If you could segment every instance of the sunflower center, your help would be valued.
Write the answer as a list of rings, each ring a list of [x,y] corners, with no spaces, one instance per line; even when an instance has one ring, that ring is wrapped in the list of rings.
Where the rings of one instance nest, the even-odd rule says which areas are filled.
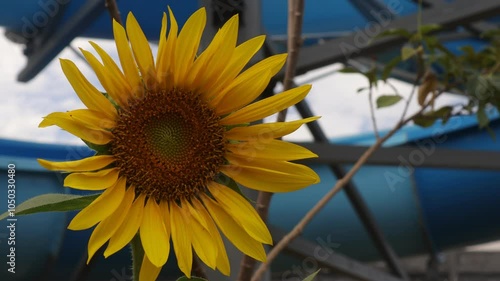
[[[136,187],[137,192],[144,194],[159,201],[163,200],[176,201],[187,198],[191,198],[206,189],[206,184],[215,179],[224,161],[225,148],[224,129],[219,123],[219,118],[211,108],[194,93],[177,89],[166,92],[149,92],[143,98],[131,100],[126,108],[120,109],[118,122],[113,132],[114,137],[111,146],[111,152],[115,156],[121,175],[126,177],[128,183]]]

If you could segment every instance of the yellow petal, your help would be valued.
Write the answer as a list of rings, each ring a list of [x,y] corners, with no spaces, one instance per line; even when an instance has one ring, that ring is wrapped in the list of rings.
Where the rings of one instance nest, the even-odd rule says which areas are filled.
[[[156,82],[156,75],[150,76],[156,72],[155,70],[154,61],[150,47],[148,41],[136,19],[133,14],[129,11],[126,22],[126,27],[127,33],[129,37],[132,48],[133,53],[143,78],[146,83],[147,87],[151,89],[155,86]]]
[[[311,85],[304,85],[298,87],[259,101],[251,104],[229,115],[221,120],[219,124],[226,125],[247,123],[249,122],[256,121],[280,111],[293,105],[305,98],[311,88]]]
[[[206,12],[204,8],[201,8],[189,17],[182,29],[177,40],[176,45],[175,61],[174,84],[181,87],[184,86],[187,72],[192,66],[196,54],[198,49],[202,34],[206,24]]]
[[[54,170],[71,172],[86,171],[92,171],[101,169],[109,165],[115,161],[114,156],[110,155],[99,155],[85,158],[80,160],[61,162],[55,162],[49,161],[42,159],[37,159],[38,163],[43,167],[49,170]]]
[[[302,125],[316,120],[321,117],[310,117],[308,118],[294,121],[286,122],[280,122],[260,124],[250,126],[242,127],[235,127],[225,133],[225,138],[233,140],[244,140],[257,141],[261,140],[265,141],[285,136],[295,131]]]
[[[237,143],[230,143],[226,145],[226,148],[234,154],[248,158],[253,158],[277,160],[287,161],[317,157],[319,157],[307,149],[299,145],[279,140],[269,139],[259,139],[250,141]]]
[[[125,30],[120,24],[113,19],[113,31],[116,45],[121,65],[128,81],[135,96],[141,97],[143,93],[143,84],[139,75],[137,66],[133,58]]]
[[[203,219],[213,239],[217,246],[217,269],[222,273],[229,277],[230,274],[230,266],[229,261],[225,247],[219,232],[215,224],[203,205],[197,200],[191,200],[198,213]]]
[[[84,109],[79,109],[65,112],[65,114],[75,120],[87,125],[89,128],[97,130],[108,129],[114,128],[116,125],[116,121],[107,118],[107,116],[100,112],[92,110]]]
[[[200,219],[202,219],[196,210],[188,203],[184,204],[184,208],[188,207],[188,211],[193,219],[189,224],[190,229],[191,227],[192,239],[192,245],[199,258],[208,266],[213,269],[215,269],[217,264],[217,245],[208,229],[200,223]]]
[[[113,119],[118,115],[115,108],[108,99],[89,82],[83,75],[73,62],[65,59],[60,59],[60,63],[63,71],[68,80],[80,99],[87,108],[98,111],[108,116],[108,118]]]
[[[170,218],[169,203],[166,201],[161,201],[159,204],[161,216],[162,216],[164,225],[165,226],[165,230],[170,240],[170,233],[171,229],[170,222]]]
[[[102,145],[110,142],[112,138],[112,133],[104,129],[96,129],[96,124],[87,124],[83,122],[72,117],[69,113],[65,112],[54,112],[43,118],[45,119],[38,126],[42,128],[49,126],[55,125],[72,134],[76,136],[94,144],[98,144]]]
[[[164,45],[161,49],[162,57],[157,59],[157,67],[158,71],[157,75],[160,86],[162,90],[167,90],[174,86],[173,83],[173,73],[175,65],[175,54],[177,38],[178,29],[178,25],[172,10],[168,6],[170,22],[170,27],[169,31],[168,36]]]
[[[269,161],[268,159],[250,158],[233,154],[226,154],[225,158],[232,164],[237,165],[255,167],[286,173],[302,176],[306,178],[315,179],[319,182],[319,178],[315,171],[308,167],[304,165],[285,161]]]
[[[236,192],[225,186],[212,181],[208,186],[210,192],[224,210],[227,213],[243,227],[250,236],[261,243],[272,244],[272,238],[270,233],[265,224],[255,210],[255,209],[249,202]]]
[[[95,73],[97,77],[101,84],[104,88],[107,93],[119,106],[124,107],[127,103],[127,99],[130,95],[130,85],[127,89],[127,86],[120,83],[119,79],[112,74],[93,54],[87,51],[80,48],[80,50]]]
[[[76,230],[80,230],[89,228],[108,217],[110,215],[116,210],[122,201],[125,194],[125,179],[120,179],[116,184],[107,189],[98,197],[90,204],[79,212],[73,219],[69,225],[67,229]]]
[[[121,91],[121,95],[123,96],[123,100],[128,100],[132,95],[132,90],[131,86],[128,81],[123,74],[114,61],[100,46],[90,40],[89,42],[100,56],[106,70],[109,74],[118,84],[122,86]]]
[[[91,172],[73,173],[67,176],[64,181],[64,186],[71,187],[76,189],[89,190],[102,190],[107,188],[115,184],[118,178],[119,172],[119,168],[112,168],[110,169],[103,170],[96,172]]]
[[[265,40],[265,36],[263,34],[262,36],[258,36],[247,41],[236,47],[228,64],[215,83],[212,83],[211,87],[207,88],[202,91],[202,97],[209,100],[217,96],[226,85],[235,78],[255,54],[261,47]]]
[[[319,177],[313,175],[314,171],[306,171],[309,169],[306,166],[295,164],[303,167],[300,173],[295,174],[253,166],[231,165],[222,166],[221,171],[228,176],[232,178],[237,182],[249,188],[250,188],[262,191],[273,192],[285,192],[294,191],[319,182]],[[305,176],[304,172],[309,172],[309,175]],[[287,170],[291,170],[291,167],[287,167]]]
[[[147,255],[144,255],[139,275],[139,280],[142,281],[156,281],[160,272],[162,267],[158,267],[153,264],[148,258]]]
[[[162,21],[162,25],[159,38],[159,42],[158,46],[156,62],[156,68],[157,80],[161,86],[164,79],[163,77],[167,75],[170,71],[170,65],[169,56],[170,54],[168,49],[167,51],[167,17],[166,13],[163,13]]]
[[[185,211],[175,203],[171,203],[170,206],[171,235],[175,253],[178,261],[178,265],[181,271],[189,278],[191,277],[192,261],[191,235],[192,233],[188,230],[187,224],[191,223],[190,219]]]
[[[129,209],[126,221],[124,221],[116,231],[114,235],[112,236],[104,253],[104,256],[107,257],[111,255],[126,246],[132,239],[136,235],[139,228],[141,224],[143,219],[144,207],[145,196],[141,194],[134,202]]]
[[[144,209],[144,213],[142,223],[140,229],[140,235],[143,248],[150,262],[157,267],[163,266],[166,262],[169,254],[170,246],[169,237],[166,231],[163,217],[160,212],[160,208],[154,199],[149,199]]]
[[[216,108],[215,109],[216,114],[220,116],[224,115],[240,108],[255,100],[263,91],[269,83],[271,76],[269,71],[265,70],[261,72],[252,72],[253,76],[245,76],[244,79],[240,79],[236,78],[233,83],[229,87],[228,92],[220,94],[218,97],[223,97],[219,100],[216,96],[216,98],[209,103]]]
[[[222,97],[216,108],[217,113],[221,115],[229,113],[246,105],[257,98],[267,86],[269,84],[270,80],[283,66],[286,61],[287,54],[285,54],[271,56],[257,63],[241,74],[226,88],[220,93],[219,97]],[[215,104],[219,99],[216,97],[213,102]]]
[[[257,260],[262,261],[266,261],[266,254],[261,243],[257,241],[253,238],[228,214],[219,205],[206,195],[202,195],[202,199],[211,216],[224,234],[239,250]]]
[[[230,60],[235,48],[237,39],[239,18],[237,13],[223,25],[224,26],[217,32],[212,41],[199,57],[196,58],[192,68],[188,71],[187,84],[192,85],[193,89],[199,92],[203,92],[210,86],[206,84],[212,84],[216,82],[218,78],[224,70]]]
[[[135,196],[135,192],[134,188],[128,188],[125,194],[121,203],[115,211],[109,216],[96,226],[89,240],[88,247],[88,258],[87,263],[88,263],[97,250],[103,245],[115,234],[117,230],[122,224],[127,216],[132,203]]]

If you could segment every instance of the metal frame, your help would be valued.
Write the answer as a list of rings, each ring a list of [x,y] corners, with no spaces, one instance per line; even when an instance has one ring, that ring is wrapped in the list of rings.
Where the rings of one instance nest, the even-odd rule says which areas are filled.
[[[302,257],[316,257],[320,249],[327,251],[325,257],[317,260],[318,264],[320,264],[324,267],[330,268],[344,275],[362,280],[381,281],[400,281],[403,280],[381,270],[376,269],[338,253],[321,248],[317,243],[311,242],[301,237],[297,237],[287,245],[286,252]],[[273,238],[276,242],[280,240],[285,236],[286,232],[281,229],[271,226],[270,229],[273,235]],[[286,276],[283,276],[282,280],[285,280]]]
[[[339,62],[344,62],[350,59],[362,56],[368,56],[375,53],[384,51],[394,46],[404,43],[406,39],[399,37],[387,37],[375,40],[370,44],[364,43],[360,45],[358,41],[360,36],[366,36],[365,31],[360,31],[348,36],[328,41],[323,44],[302,48],[299,57],[297,65],[297,74],[301,74],[313,69]],[[445,29],[453,29],[459,26],[483,19],[495,16],[500,13],[500,5],[498,0],[475,0],[473,6],[469,0],[456,0],[451,3],[444,3],[436,4],[422,12],[422,20],[423,24],[427,24],[432,23],[441,25]],[[380,33],[387,30],[395,28],[402,28],[410,31],[416,31],[417,15],[411,15],[395,19],[384,26],[380,26]],[[285,76],[283,70],[276,76],[280,79]]]
[[[407,273],[404,270],[398,257],[386,239],[379,227],[376,221],[357,188],[351,180],[344,187],[345,192],[354,209],[359,217],[370,236],[375,246],[391,271],[402,280],[409,280]],[[314,140],[318,143],[329,144],[329,140],[326,135],[320,127],[318,122],[316,121],[307,124],[309,130],[313,136]],[[308,105],[306,100],[303,100],[295,105],[300,115],[304,118],[310,117],[314,115]],[[330,162],[328,166],[335,176],[339,179],[343,178],[346,172],[340,165]]]
[[[416,167],[462,169],[500,170],[500,152],[494,151],[467,150],[440,148],[436,148],[436,143],[426,143],[419,146],[418,144],[414,146],[409,145],[393,147],[383,147],[379,149],[367,160],[366,164],[377,165],[392,165],[396,166],[401,165],[405,166],[410,165]],[[300,143],[301,146],[305,147],[319,155],[320,157],[304,160],[305,163],[322,164],[336,163],[337,164],[351,164],[356,162],[360,157],[369,147],[365,146],[342,145],[326,143]],[[424,157],[418,156],[419,163],[411,163],[408,156],[418,154]],[[431,146],[431,148],[425,146],[427,145]]]
[[[331,255],[320,263],[350,276],[364,280],[383,281],[409,280],[396,254],[385,238],[355,185],[351,182],[345,186],[345,192],[376,246],[394,276],[372,268],[338,254]],[[32,42],[33,52],[28,53],[28,64],[18,76],[18,81],[28,81],[38,73],[77,35],[105,11],[102,0],[92,0],[85,3],[71,21],[52,33],[43,33],[42,37]],[[297,69],[298,74],[337,62],[354,62],[352,59],[380,52],[403,43],[405,39],[397,37],[389,37],[377,40],[369,44],[360,44],[357,39],[365,31],[360,31],[348,36],[328,41],[324,44],[303,48],[300,53]],[[474,34],[493,28],[485,23],[471,23],[478,20],[500,14],[500,5],[498,0],[475,0],[473,5],[467,0],[456,0],[452,3],[443,2],[431,4],[426,0],[422,16],[423,23],[438,23],[446,29],[454,29],[462,24]],[[343,178],[346,172],[339,164],[355,162],[367,147],[332,145],[316,121],[307,124],[315,140],[314,144],[302,144],[321,156],[316,160],[310,160],[311,163],[323,163],[328,165],[337,178]],[[446,149],[437,149],[425,159],[421,166],[429,167],[500,170],[500,164],[495,162],[491,152],[475,152]],[[403,147],[382,148],[371,157],[367,164],[386,165],[398,165],[402,163],[397,156],[409,154],[419,148],[407,146]],[[379,33],[392,28],[401,28],[411,31],[416,29],[416,15],[395,18],[384,26],[380,25]],[[298,237],[287,247],[289,251],[305,256],[312,256],[317,245]],[[350,0],[370,21],[378,21],[369,11],[384,8],[379,0]],[[305,100],[295,105],[303,118],[314,115]],[[282,237],[283,233],[277,229],[272,229],[274,238]],[[277,79],[282,79],[284,72],[278,74]],[[272,53],[272,48],[268,45],[268,53]],[[496,151],[494,156],[500,156]],[[408,76],[412,74],[403,73]]]
[[[324,265],[348,275],[365,280],[409,280],[408,274],[404,270],[399,259],[383,235],[369,209],[353,183],[349,182],[344,188],[346,194],[388,267],[396,277],[388,276],[384,273],[363,265],[349,258],[337,254],[329,256]],[[377,40],[366,46],[355,45],[356,39],[363,30],[352,35],[329,41],[324,44],[303,48],[300,53],[297,68],[297,73],[301,73],[336,62],[345,62],[356,63],[353,58],[369,55],[403,43],[405,39],[397,37],[390,37]],[[477,0],[471,8],[470,1],[462,0],[457,0],[453,3],[427,4],[422,14],[423,23],[436,23],[447,29],[453,29],[461,25],[474,26],[476,30],[467,29],[476,33],[480,24],[470,25],[474,21],[492,16],[500,13],[500,4],[495,0]],[[345,172],[339,163],[354,163],[368,147],[332,145],[316,121],[307,124],[309,130],[313,136],[315,142],[302,145],[317,153],[321,157],[307,162],[328,164],[330,168],[337,178],[344,178]],[[433,152],[426,156],[418,166],[448,168],[500,170],[500,163],[493,161],[492,152],[482,152],[435,148]],[[403,155],[409,155],[419,149],[418,147],[406,146],[404,147],[382,148],[373,155],[367,163],[382,165],[405,165],[399,157]],[[317,245],[301,238],[297,238],[286,249],[292,252],[304,256],[313,256],[314,250]],[[416,31],[416,14],[393,20],[379,32],[393,28],[401,28],[411,31]],[[379,4],[377,0],[364,1],[350,0],[369,20],[373,20],[373,15],[368,11]],[[432,240],[425,226],[421,226],[422,236],[427,241],[431,260],[435,260],[436,250],[432,245]],[[314,115],[305,100],[297,104],[296,107],[303,119]],[[273,236],[279,237],[283,235],[280,230],[272,229]],[[413,74],[400,71],[407,78],[414,78]],[[483,31],[492,27],[481,24]],[[285,75],[283,70],[276,79],[280,79]]]
[[[80,34],[86,29],[89,24],[93,22],[105,11],[104,1],[100,0],[87,0],[69,22],[59,28],[52,33],[46,32],[43,33],[42,38],[36,38],[33,42],[34,45],[28,45],[32,51],[27,54],[27,64],[23,70],[18,74],[18,81],[27,82],[33,78],[60,52],[79,34]],[[58,12],[62,13],[63,9]]]

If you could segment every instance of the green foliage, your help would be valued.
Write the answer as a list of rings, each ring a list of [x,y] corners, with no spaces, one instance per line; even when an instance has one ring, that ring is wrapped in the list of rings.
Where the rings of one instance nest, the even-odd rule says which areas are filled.
[[[422,127],[427,127],[431,126],[439,119],[441,119],[444,125],[447,122],[452,115],[453,107],[449,106],[445,106],[435,111],[428,112],[417,116],[413,119],[414,124],[418,125]]]
[[[101,194],[90,195],[86,196],[63,194],[43,194],[29,199],[17,206],[15,215],[24,215],[43,212],[62,211],[70,211],[83,209],[87,206]],[[8,211],[0,215],[0,220],[7,218],[10,214]]]
[[[391,106],[397,103],[401,100],[402,100],[402,97],[398,95],[383,95],[379,97],[376,99],[377,108],[381,108]]]
[[[400,54],[389,60],[383,67],[373,68],[364,73],[351,68],[345,71],[361,73],[369,79],[369,88],[360,88],[358,92],[366,90],[370,92],[373,86],[377,87],[377,79],[386,82],[398,65],[410,64],[416,68],[415,86],[419,93],[417,100],[420,106],[426,107],[424,112],[413,119],[415,124],[425,127],[432,125],[437,119],[442,119],[444,123],[455,114],[476,114],[479,127],[489,130],[488,126],[489,122],[486,112],[488,107],[495,107],[500,110],[500,29],[492,30],[483,34],[482,38],[489,40],[490,44],[480,49],[475,49],[471,46],[460,47],[461,53],[454,54],[444,46],[435,34],[440,31],[441,26],[434,24],[422,25],[419,18],[417,30],[413,33],[407,30],[399,29],[390,29],[379,34],[376,38],[381,38],[395,36],[405,38],[406,42],[401,46]],[[441,93],[450,91],[467,97],[470,101],[465,105],[449,106],[434,110],[434,100],[430,98]],[[385,95],[378,98],[376,103],[378,108],[389,107],[399,102],[401,98],[396,89],[395,95]],[[425,79],[430,72],[433,80]],[[407,102],[415,102],[411,100]]]
[[[403,61],[407,60],[412,57],[418,53],[418,50],[414,48],[407,46],[403,46],[401,50],[401,58]]]

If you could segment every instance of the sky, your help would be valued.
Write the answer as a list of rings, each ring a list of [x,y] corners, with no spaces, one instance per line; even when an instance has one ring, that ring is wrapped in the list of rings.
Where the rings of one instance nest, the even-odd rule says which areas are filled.
[[[49,143],[72,144],[82,144],[81,140],[55,127],[43,128],[37,128],[43,116],[55,111],[65,111],[84,107],[65,78],[60,67],[59,61],[55,59],[37,76],[27,83],[17,82],[16,78],[18,74],[26,64],[26,58],[23,54],[23,46],[12,42],[0,35],[0,84],[2,88],[2,101],[0,105],[0,138]],[[343,67],[339,63],[312,71],[296,78],[296,83],[311,83],[313,87],[307,98],[315,115],[321,116],[320,124],[330,138],[344,137],[373,131],[367,92],[357,94],[356,89],[367,86],[367,80],[359,74],[344,74],[336,72]],[[405,103],[401,102],[395,106],[376,110],[375,114],[379,130],[391,128],[399,119]],[[56,58],[72,59],[91,82],[97,87],[102,89],[96,77],[87,64],[70,49],[66,48]],[[304,141],[312,140],[308,131],[305,127],[300,129],[288,138],[289,140]],[[112,57],[117,58],[114,42],[107,40],[93,40],[110,53]],[[403,96],[408,96],[412,87],[406,83],[395,80],[390,80],[397,88]],[[91,50],[88,38],[77,38],[70,44],[74,47]],[[442,97],[439,103],[446,104],[461,102],[460,98],[449,95]],[[378,95],[395,93],[392,89],[385,85],[381,85],[375,95],[375,99]],[[295,120],[301,118],[295,110],[291,109],[286,120]],[[418,109],[417,101],[411,101],[410,112]],[[277,117],[271,116],[265,120],[272,122]],[[152,44],[153,53],[156,53],[156,45]],[[4,34],[4,29],[0,28],[0,34]],[[276,91],[281,90],[278,84]]]

